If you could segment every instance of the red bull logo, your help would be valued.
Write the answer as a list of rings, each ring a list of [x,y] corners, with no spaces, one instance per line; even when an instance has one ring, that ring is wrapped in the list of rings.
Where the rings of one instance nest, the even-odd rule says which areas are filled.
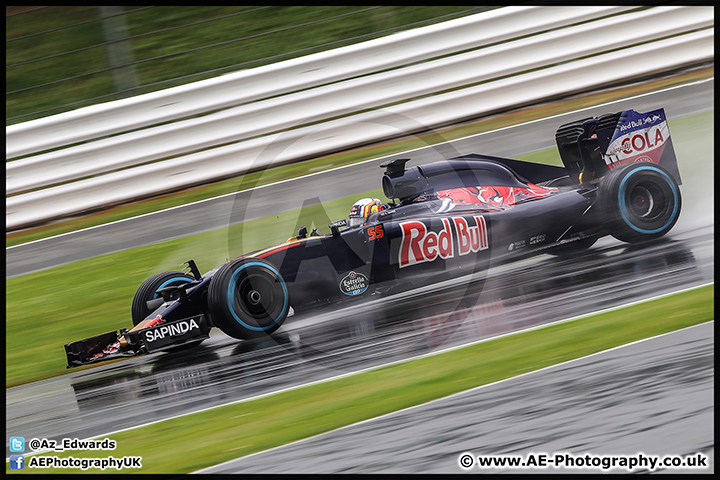
[[[441,219],[443,227],[439,232],[430,231],[422,221],[413,221],[400,223],[402,238],[398,259],[399,267],[402,268],[427,262],[431,262],[439,258],[443,259],[475,253],[488,248],[487,226],[483,216],[473,216],[470,222],[462,217],[456,217],[451,220],[445,217]],[[452,222],[455,226],[455,235],[451,226]],[[457,241],[452,237],[457,236]]]
[[[462,217],[457,217],[453,219],[456,229],[458,237],[458,255],[462,256],[471,253],[475,253],[481,250],[488,248],[487,229],[484,217],[480,216],[474,216],[476,224],[474,227],[469,226],[466,220]]]

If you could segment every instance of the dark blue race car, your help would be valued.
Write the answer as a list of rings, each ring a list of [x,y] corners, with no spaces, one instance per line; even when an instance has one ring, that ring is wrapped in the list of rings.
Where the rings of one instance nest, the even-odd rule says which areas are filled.
[[[327,235],[302,229],[287,242],[241,256],[202,274],[191,259],[188,272],[164,272],[150,278],[139,287],[132,304],[133,329],[111,332],[65,345],[69,367],[172,348],[196,345],[206,339],[212,326],[237,339],[254,339],[274,333],[289,315],[390,294],[471,273],[482,274],[493,262],[535,254],[571,255],[591,247],[598,238],[608,234],[625,242],[640,242],[664,236],[676,223],[681,210],[680,175],[663,108],[643,114],[632,110],[578,120],[558,127],[556,140],[564,168],[490,156],[472,154],[429,164],[408,167],[409,159],[396,159],[383,163],[382,187],[388,202],[366,197],[351,207],[349,218],[330,223]]]

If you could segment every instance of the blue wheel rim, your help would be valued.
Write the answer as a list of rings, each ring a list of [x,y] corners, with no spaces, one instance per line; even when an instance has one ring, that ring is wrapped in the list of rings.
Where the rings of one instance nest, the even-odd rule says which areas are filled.
[[[266,331],[276,326],[281,319],[285,316],[289,306],[289,301],[287,288],[285,283],[278,271],[268,264],[257,262],[250,262],[242,265],[233,273],[228,283],[227,294],[227,301],[228,309],[236,321],[245,328],[254,331]],[[234,293],[237,285],[239,274],[244,270],[251,266],[256,266],[263,267],[274,273],[282,288],[283,292],[283,307],[278,315],[271,324],[264,327],[259,327],[248,324],[238,317],[233,305]]]
[[[678,208],[678,193],[672,180],[666,173],[659,169],[651,166],[643,166],[634,170],[621,181],[619,188],[619,203],[621,216],[627,225],[639,233],[649,235],[661,232],[669,226],[676,219]],[[650,230],[641,228],[633,224],[628,217],[625,199],[625,191],[624,187],[628,179],[638,172],[649,170],[660,174],[666,181],[672,191],[674,199],[673,211],[665,224],[658,228]]]

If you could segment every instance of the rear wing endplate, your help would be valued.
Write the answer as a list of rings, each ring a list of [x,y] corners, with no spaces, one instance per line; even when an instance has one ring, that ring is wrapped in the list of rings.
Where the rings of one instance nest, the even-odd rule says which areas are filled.
[[[556,130],[556,140],[561,158],[572,181],[576,183],[582,183],[582,178],[600,178],[613,169],[626,164],[636,162],[650,162],[660,165],[670,172],[679,184],[682,183],[664,109],[659,109],[643,113],[633,110],[626,110],[616,113],[586,118],[562,125]]]

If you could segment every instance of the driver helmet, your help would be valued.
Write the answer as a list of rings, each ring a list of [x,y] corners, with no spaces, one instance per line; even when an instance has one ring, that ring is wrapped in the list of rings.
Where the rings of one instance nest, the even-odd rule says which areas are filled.
[[[379,199],[373,198],[363,198],[354,203],[350,211],[348,224],[350,228],[353,228],[364,224],[370,215],[383,209],[382,203]]]

